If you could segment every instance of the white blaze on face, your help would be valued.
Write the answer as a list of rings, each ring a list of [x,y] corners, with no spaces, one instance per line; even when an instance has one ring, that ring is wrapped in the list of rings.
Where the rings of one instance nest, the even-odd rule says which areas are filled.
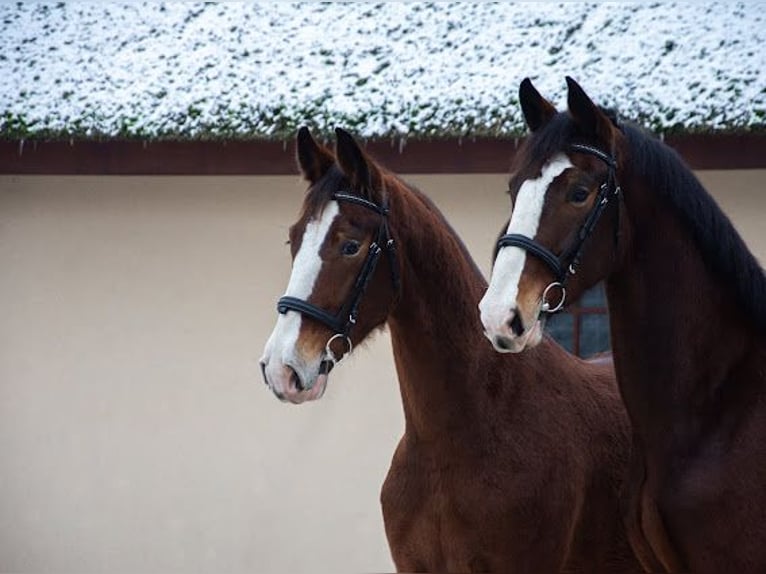
[[[285,295],[306,300],[312,293],[322,265],[320,251],[330,228],[339,211],[338,201],[330,201],[326,205],[319,218],[309,221],[304,232],[299,250],[294,259],[291,274]],[[303,315],[293,310],[289,310],[284,314],[279,314],[275,327],[266,345],[262,360],[266,365],[267,371],[279,369],[284,365],[289,365],[298,371],[306,367],[302,358],[296,349]]]
[[[527,254],[526,250],[515,246],[508,246],[500,249],[493,267],[490,284],[479,305],[482,322],[488,333],[496,333],[502,330],[512,308],[516,307],[519,283]],[[557,154],[543,168],[538,178],[527,180],[521,185],[515,202],[507,233],[520,234],[532,239],[536,236],[548,188],[555,178],[573,165],[565,154]]]

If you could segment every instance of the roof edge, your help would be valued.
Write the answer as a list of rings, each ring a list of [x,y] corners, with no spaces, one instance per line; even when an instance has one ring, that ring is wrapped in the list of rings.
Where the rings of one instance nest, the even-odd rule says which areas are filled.
[[[297,175],[293,142],[268,140],[105,140],[38,140],[0,139],[0,174],[38,175]],[[505,173],[522,138],[498,138],[482,137],[460,138],[450,137],[429,139],[371,139],[364,142],[369,153],[389,169],[401,174],[435,173]],[[694,170],[766,169],[766,132],[746,133],[709,133],[681,134],[664,137],[665,142],[675,149]]]

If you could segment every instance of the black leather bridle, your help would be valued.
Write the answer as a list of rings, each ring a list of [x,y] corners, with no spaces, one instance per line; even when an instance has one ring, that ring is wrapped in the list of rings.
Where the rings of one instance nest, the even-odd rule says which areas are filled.
[[[336,191],[331,198],[339,202],[343,201],[362,206],[379,214],[381,219],[375,240],[370,244],[367,256],[355,280],[351,290],[345,302],[335,314],[329,312],[300,298],[289,296],[283,296],[278,300],[277,311],[283,315],[289,310],[294,310],[328,327],[334,334],[328,341],[325,348],[325,357],[320,366],[320,374],[327,374],[340,359],[352,350],[350,335],[352,328],[356,323],[359,305],[378,263],[381,253],[385,248],[389,261],[394,292],[399,293],[400,280],[394,241],[389,231],[388,220],[389,209],[386,201],[379,205],[358,196]],[[338,358],[330,347],[335,339],[344,339],[348,349]]]
[[[603,161],[608,166],[608,173],[605,181],[600,187],[594,206],[579,229],[573,244],[558,255],[529,237],[519,234],[505,234],[500,237],[497,244],[498,249],[509,246],[519,247],[534,255],[545,264],[552,273],[555,281],[547,286],[543,293],[541,311],[554,314],[563,308],[566,297],[565,284],[568,277],[576,273],[584,245],[611,200],[619,200],[621,190],[616,178],[616,161],[614,157],[594,147],[583,144],[569,144],[568,150],[591,155]],[[561,289],[561,298],[557,305],[551,307],[547,300],[547,296],[551,290],[556,288]],[[619,238],[619,204],[615,210],[616,215],[615,234],[615,245]]]

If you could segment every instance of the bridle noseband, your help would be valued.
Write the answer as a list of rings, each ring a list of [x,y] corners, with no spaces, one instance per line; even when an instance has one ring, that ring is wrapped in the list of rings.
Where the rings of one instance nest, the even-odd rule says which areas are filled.
[[[284,315],[289,310],[294,310],[328,327],[334,333],[327,342],[325,348],[326,357],[320,365],[320,374],[327,374],[337,362],[352,350],[350,333],[357,320],[358,308],[384,248],[388,256],[394,290],[398,295],[400,280],[394,241],[389,230],[387,217],[390,212],[386,201],[379,205],[358,196],[340,192],[335,192],[330,199],[356,204],[378,213],[381,217],[376,238],[370,245],[366,258],[356,278],[346,301],[335,314],[329,312],[300,298],[285,295],[279,299],[277,305],[277,312]],[[330,347],[337,338],[346,342],[347,350],[338,357]]]
[[[621,190],[616,178],[616,161],[614,157],[594,147],[583,144],[569,144],[568,150],[591,155],[603,161],[608,167],[607,180],[600,186],[595,204],[578,231],[574,243],[559,255],[557,255],[531,238],[518,234],[506,234],[500,237],[497,244],[498,249],[509,246],[519,247],[534,255],[547,266],[552,273],[555,280],[547,286],[543,293],[541,311],[551,314],[559,311],[564,307],[566,296],[565,284],[568,277],[575,274],[585,242],[592,233],[599,219],[612,199],[619,200],[621,196]],[[549,292],[557,287],[561,290],[561,300],[552,308],[547,299]],[[616,222],[615,227],[615,247],[619,238],[619,204],[615,211]]]

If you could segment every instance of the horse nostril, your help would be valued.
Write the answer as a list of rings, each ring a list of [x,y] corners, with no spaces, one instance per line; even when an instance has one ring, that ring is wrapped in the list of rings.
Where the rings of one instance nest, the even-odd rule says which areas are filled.
[[[500,336],[496,336],[494,339],[494,343],[496,347],[502,350],[509,350],[510,348],[508,342],[505,338]]]
[[[265,385],[268,386],[268,382],[266,374],[266,366],[265,362],[261,361],[260,360],[260,365],[262,373],[263,379]]]
[[[303,391],[304,387],[300,378],[296,371],[294,369],[290,368],[291,372],[291,381],[294,385],[297,390],[299,391]]]
[[[519,336],[523,334],[524,330],[522,322],[518,313],[514,313],[513,317],[506,323],[511,330],[514,335]]]

